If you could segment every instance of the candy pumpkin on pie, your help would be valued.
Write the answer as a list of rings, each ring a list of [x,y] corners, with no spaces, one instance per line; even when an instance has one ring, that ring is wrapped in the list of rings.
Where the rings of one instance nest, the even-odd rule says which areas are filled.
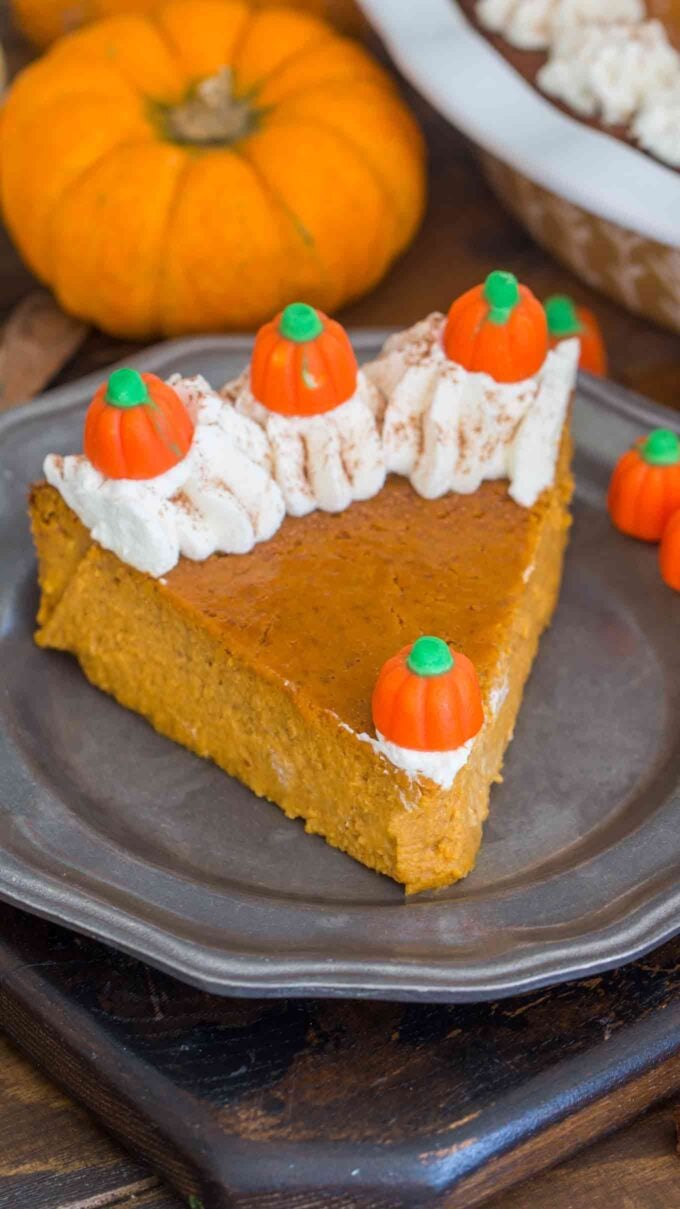
[[[90,681],[148,719],[158,731],[214,762],[345,853],[416,892],[447,885],[470,872],[477,857],[492,784],[499,774],[540,637],[556,605],[569,522],[571,445],[565,420],[579,345],[552,350],[532,380],[501,385],[481,370],[472,375],[446,357],[441,315],[403,335],[351,381],[349,361],[329,363],[344,374],[335,407],[300,418],[286,409],[299,385],[285,372],[273,398],[266,387],[271,356],[300,367],[299,344],[327,334],[326,319],[298,310],[263,337],[261,362],[218,397],[193,382],[172,382],[195,425],[189,463],[218,426],[255,460],[273,414],[304,444],[314,503],[305,516],[288,508],[281,438],[277,457],[257,464],[270,493],[280,490],[287,513],[270,536],[242,554],[228,553],[226,538],[209,557],[182,554],[185,528],[172,476],[196,474],[181,462],[157,480],[170,485],[153,513],[154,482],[133,483],[129,492],[142,494],[148,526],[178,524],[180,554],[164,575],[151,574],[125,560],[119,528],[112,524],[100,541],[78,514],[89,469],[81,460],[47,460],[48,481],[33,487],[30,509],[42,590],[37,643],[75,654]],[[415,489],[392,415],[390,446],[385,443],[386,421],[426,378],[433,407],[440,389],[459,440],[439,450],[452,463],[438,496]],[[322,489],[323,474],[362,475],[340,444],[337,413],[370,415],[386,467],[367,495],[342,499]],[[468,463],[457,464],[474,449],[471,425],[494,424],[503,399],[509,419],[491,453],[474,453],[481,481],[473,484]],[[212,491],[197,508],[206,527],[222,524]],[[538,432],[551,465],[546,486],[533,465]],[[242,472],[240,503],[252,508]],[[514,481],[523,504],[509,494]],[[469,489],[449,489],[453,479]]]

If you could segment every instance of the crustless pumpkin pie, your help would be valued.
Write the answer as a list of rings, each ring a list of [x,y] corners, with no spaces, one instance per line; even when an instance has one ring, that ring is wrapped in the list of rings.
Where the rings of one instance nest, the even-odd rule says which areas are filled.
[[[216,396],[201,380],[159,381],[120,370],[98,394],[86,425],[85,456],[47,459],[47,481],[33,487],[30,506],[41,590],[37,643],[73,653],[90,681],[148,719],[158,731],[218,765],[356,860],[401,882],[409,893],[444,886],[469,873],[476,859],[492,783],[498,779],[536,650],[556,603],[569,524],[571,444],[565,419],[578,356],[577,341],[547,353],[546,321],[538,302],[507,274],[492,274],[487,284],[390,342],[374,365],[357,370],[344,330],[308,306],[290,307],[258,335],[251,371]],[[178,432],[185,443],[187,415],[194,432],[190,453],[168,453],[177,434],[173,390],[187,407]],[[153,460],[153,472],[144,480],[144,458]]]

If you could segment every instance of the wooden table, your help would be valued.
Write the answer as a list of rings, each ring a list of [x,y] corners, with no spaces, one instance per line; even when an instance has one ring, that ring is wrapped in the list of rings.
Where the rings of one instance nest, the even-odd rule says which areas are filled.
[[[464,140],[418,99],[410,97],[426,130],[430,159],[430,199],[427,218],[415,243],[374,294],[350,307],[341,318],[350,325],[406,325],[434,308],[444,309],[453,295],[479,280],[494,266],[510,268],[542,294],[564,290],[598,310],[611,353],[612,377],[671,406],[680,406],[680,339],[631,316],[593,294],[537,248],[492,197]],[[82,1109],[66,1098],[0,1036],[0,1209],[178,1209],[180,1202],[148,1171],[123,1153]],[[621,1132],[489,1203],[489,1209],[529,1209],[550,1204],[551,1209],[610,1209],[672,1209],[680,1204],[680,1162],[676,1154],[671,1105],[661,1105]],[[35,284],[0,230],[0,318],[5,317]],[[93,333],[59,377],[64,382],[125,356],[135,347]],[[4,28],[4,41],[13,67],[27,59],[27,49]]]

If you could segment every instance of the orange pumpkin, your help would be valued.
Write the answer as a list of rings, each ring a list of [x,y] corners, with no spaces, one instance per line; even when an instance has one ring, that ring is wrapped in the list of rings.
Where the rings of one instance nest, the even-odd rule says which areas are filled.
[[[665,526],[672,513],[680,507],[680,438],[671,430],[657,429],[622,456],[617,463],[610,482],[608,497],[608,510],[614,525],[624,533],[643,540],[655,542],[661,539]]]
[[[155,375],[147,373],[141,374],[132,369],[121,369],[113,372],[96,393],[88,409],[84,431],[84,452],[91,463],[107,478],[141,480],[153,478],[172,468],[188,453],[193,437],[193,423],[177,392]]]
[[[676,591],[680,591],[680,508],[669,519],[664,529],[659,551],[659,557],[661,574],[665,583]]]
[[[311,16],[282,8],[254,10],[242,0],[171,0],[149,16],[124,15],[103,20],[58,41],[48,53],[18,76],[5,102],[0,149],[0,189],[5,220],[18,247],[38,277],[52,286],[63,308],[120,336],[146,338],[154,334],[255,327],[299,296],[329,312],[374,286],[411,238],[422,214],[424,187],[422,138],[387,74],[362,48]]]
[[[562,341],[569,338],[579,337],[581,348],[579,363],[582,369],[599,376],[606,376],[608,368],[606,349],[598,321],[592,311],[584,307],[576,307],[571,299],[566,296],[556,295],[546,301],[545,308],[551,347],[555,347]]]
[[[148,14],[158,7],[158,0],[59,0],[10,0],[15,21],[24,34],[38,47],[45,48],[58,38],[98,19],[123,13],[137,13]],[[367,25],[353,0],[252,0],[255,7],[285,7],[307,11],[330,22],[344,33],[356,35],[365,30]]]
[[[384,738],[404,748],[422,751],[452,751],[464,744],[480,731],[484,718],[480,691],[474,664],[464,655],[455,651],[439,638],[424,636],[401,650],[384,664],[380,672],[372,698],[372,712],[375,728]]]
[[[543,364],[548,350],[547,323],[543,307],[528,288],[519,284],[515,276],[507,272],[495,271],[488,276],[484,284],[469,290],[454,302],[449,311],[443,339],[444,348],[449,358],[470,372],[486,372],[499,383],[510,383],[520,381],[535,374]]]
[[[289,416],[307,416],[324,413],[346,402],[355,393],[357,378],[357,361],[349,339],[341,325],[307,304],[294,303],[285,308],[281,314],[260,329],[256,338],[250,370],[251,389],[254,397],[270,411]]]

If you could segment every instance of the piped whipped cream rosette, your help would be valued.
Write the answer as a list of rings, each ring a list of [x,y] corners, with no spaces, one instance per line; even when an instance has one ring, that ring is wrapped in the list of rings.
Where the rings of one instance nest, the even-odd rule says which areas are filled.
[[[376,734],[375,740],[366,735],[375,750],[412,777],[425,776],[446,789],[450,788],[460,770],[468,761],[474,740],[485,720],[479,684],[475,668],[470,660],[438,637],[423,636],[388,659],[381,669],[372,697],[372,713]]]
[[[498,271],[452,304],[448,317],[436,313],[387,341],[383,354],[366,368],[366,374],[387,399],[382,431],[387,470],[408,476],[414,488],[425,498],[437,498],[449,492],[473,493],[484,480],[508,477],[510,496],[520,505],[531,508],[543,490],[553,482],[560,439],[576,377],[579,354],[579,339],[565,340],[549,352],[546,318],[539,301],[510,274]]]
[[[201,377],[186,379],[176,376],[168,384],[153,375],[126,369],[115,371],[95,395],[86,416],[83,455],[48,455],[44,464],[45,475],[101,545],[133,567],[157,577],[171,570],[181,556],[201,560],[215,553],[243,554],[275,533],[285,514],[283,498],[272,476],[268,443],[259,426],[225,405]]]
[[[292,304],[258,332],[251,365],[239,378],[223,387],[222,394],[238,413],[256,422],[266,434],[271,451],[273,475],[284,497],[287,513],[298,518],[318,509],[334,513],[345,510],[352,501],[370,499],[383,487],[386,470],[379,429],[382,400],[374,385],[358,367],[350,341],[341,325],[304,303]]]

